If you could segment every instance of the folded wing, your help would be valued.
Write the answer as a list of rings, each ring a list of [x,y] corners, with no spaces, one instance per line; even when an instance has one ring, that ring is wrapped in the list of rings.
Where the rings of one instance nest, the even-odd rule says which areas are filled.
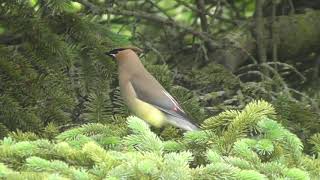
[[[133,87],[137,97],[139,99],[154,106],[165,113],[170,119],[168,120],[172,120],[175,122],[169,122],[172,124],[176,126],[181,127],[188,130],[192,129],[193,130],[197,129],[197,127],[187,115],[178,103],[152,76],[149,77],[142,77],[144,78],[139,77],[136,80],[134,76],[132,80],[131,81],[132,87]],[[189,128],[184,128],[182,123],[184,123],[188,124],[188,127],[191,126],[193,127]],[[149,86],[144,85],[147,80]],[[146,81],[141,81],[144,79]]]

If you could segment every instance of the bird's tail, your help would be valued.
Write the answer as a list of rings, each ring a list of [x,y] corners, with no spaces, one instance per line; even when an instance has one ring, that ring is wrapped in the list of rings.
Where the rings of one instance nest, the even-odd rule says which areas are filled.
[[[167,119],[169,123],[170,124],[177,127],[181,128],[188,131],[195,131],[199,130],[199,127],[191,122],[190,120],[184,118],[176,117],[171,115],[167,115]]]

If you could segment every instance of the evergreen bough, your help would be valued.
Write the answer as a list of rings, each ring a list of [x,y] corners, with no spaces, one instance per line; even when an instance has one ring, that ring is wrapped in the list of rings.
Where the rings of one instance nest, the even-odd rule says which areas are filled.
[[[303,153],[303,146],[299,138],[281,125],[275,118],[275,113],[273,107],[265,101],[252,101],[241,111],[226,111],[217,116],[209,118],[203,124],[203,130],[185,133],[182,139],[165,141],[151,131],[149,127],[144,121],[132,116],[127,118],[129,132],[125,133],[110,124],[105,125],[93,123],[70,129],[60,134],[50,141],[43,139],[34,139],[28,140],[19,137],[30,136],[21,132],[5,138],[0,142],[0,178],[31,179],[53,178],[64,179],[241,179],[316,179],[320,177],[320,160],[316,157],[311,157]],[[315,153],[319,153],[318,149],[319,143],[317,134],[310,140],[314,146]]]

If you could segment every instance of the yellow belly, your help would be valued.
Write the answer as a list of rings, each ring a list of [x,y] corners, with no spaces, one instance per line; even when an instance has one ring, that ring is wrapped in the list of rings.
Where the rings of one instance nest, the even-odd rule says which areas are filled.
[[[144,120],[150,124],[154,126],[159,128],[166,124],[166,118],[164,114],[159,110],[151,105],[140,100],[135,98],[130,104],[129,106],[131,110],[135,115]]]

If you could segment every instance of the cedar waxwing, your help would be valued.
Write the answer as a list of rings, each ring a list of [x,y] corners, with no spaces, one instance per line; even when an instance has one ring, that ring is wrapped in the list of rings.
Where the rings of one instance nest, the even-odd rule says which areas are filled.
[[[116,59],[118,66],[119,83],[121,95],[129,109],[131,111],[138,117],[144,120],[155,127],[161,127],[168,123],[180,128],[191,131],[200,129],[194,124],[193,124],[179,104],[144,67],[135,51],[142,51],[138,48],[121,48],[115,49],[106,54]]]

